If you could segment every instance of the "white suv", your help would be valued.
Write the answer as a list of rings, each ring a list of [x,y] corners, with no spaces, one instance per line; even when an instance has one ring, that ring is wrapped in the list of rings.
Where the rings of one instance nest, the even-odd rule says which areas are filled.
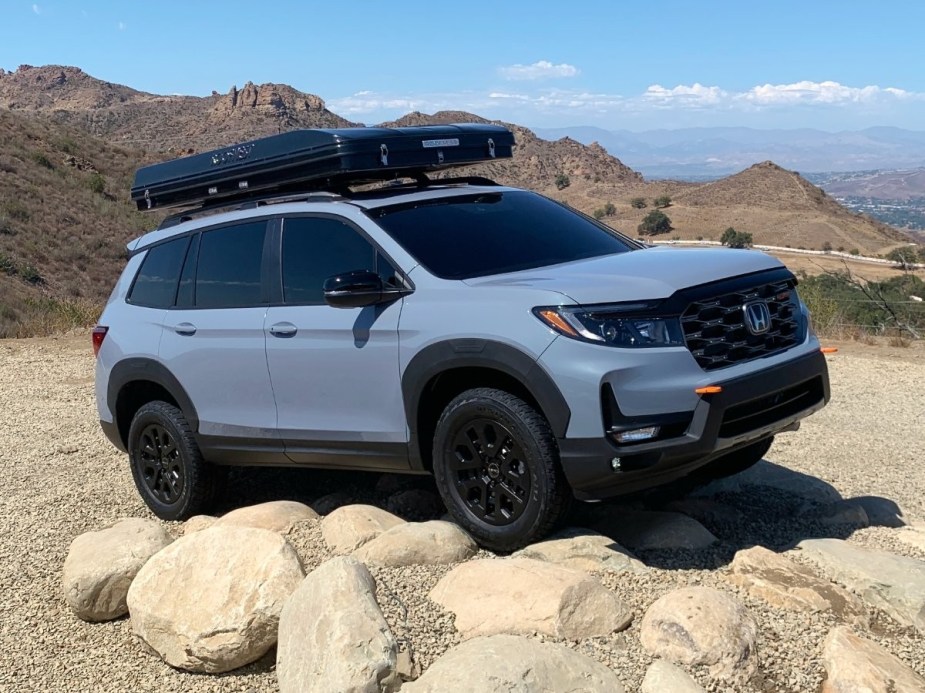
[[[534,193],[471,178],[428,180],[421,171],[448,166],[469,145],[473,161],[509,156],[513,139],[503,127],[467,125],[388,130],[302,131],[140,170],[133,191],[141,207],[199,204],[206,208],[181,213],[129,245],[130,258],[95,331],[98,409],[103,430],[129,457],[137,488],[159,517],[178,520],[208,509],[227,465],[289,465],[434,475],[450,514],[486,547],[509,551],[544,534],[557,522],[573,497],[588,501],[657,485],[691,474],[731,474],[761,459],[776,432],[796,428],[800,419],[823,407],[830,396],[826,365],[789,271],[765,253],[736,250],[648,248],[565,206]],[[356,191],[356,182],[411,175],[415,182]],[[314,163],[333,141],[339,152],[320,168]],[[299,151],[296,133],[317,144]],[[279,174],[280,159],[301,161]]]

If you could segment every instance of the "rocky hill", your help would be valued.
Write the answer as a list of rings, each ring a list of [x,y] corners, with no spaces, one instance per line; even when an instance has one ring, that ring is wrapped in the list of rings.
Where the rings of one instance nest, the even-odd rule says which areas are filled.
[[[127,197],[133,171],[140,165],[296,128],[353,126],[351,122],[326,109],[323,99],[282,84],[253,84],[205,97],[155,95],[99,80],[72,66],[21,67],[12,73],[0,71],[0,229],[0,336],[36,329],[21,327],[53,310],[66,315],[80,309],[93,312],[106,297],[122,265],[124,242],[157,224],[157,219],[137,213]],[[792,247],[857,249],[864,254],[881,253],[910,241],[901,231],[848,211],[797,174],[766,162],[714,183],[649,182],[596,144],[584,145],[572,139],[544,140],[520,125],[503,123],[513,131],[517,142],[514,159],[465,169],[471,175],[487,175],[504,183],[540,191],[588,213],[607,208],[614,212],[603,220],[631,237],[657,197],[668,194],[673,202],[666,210],[674,228],[667,237],[716,239],[730,226],[753,234],[755,242]],[[386,125],[492,121],[458,110],[431,114],[411,113]],[[646,207],[633,205],[634,198],[643,198]]]

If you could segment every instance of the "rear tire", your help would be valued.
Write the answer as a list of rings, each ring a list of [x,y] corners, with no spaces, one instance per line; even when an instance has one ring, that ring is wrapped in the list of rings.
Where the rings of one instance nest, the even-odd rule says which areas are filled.
[[[207,463],[203,458],[184,415],[177,407],[162,401],[153,401],[142,406],[133,417],[128,436],[129,459],[135,485],[146,504],[157,517],[166,520],[182,520],[209,510],[226,475],[226,470]]]
[[[550,531],[567,511],[572,495],[559,465],[559,455],[554,436],[545,418],[523,400],[507,392],[491,388],[476,388],[461,393],[446,406],[436,426],[433,447],[433,468],[438,488],[451,516],[485,548],[503,552],[512,551],[540,538]]]

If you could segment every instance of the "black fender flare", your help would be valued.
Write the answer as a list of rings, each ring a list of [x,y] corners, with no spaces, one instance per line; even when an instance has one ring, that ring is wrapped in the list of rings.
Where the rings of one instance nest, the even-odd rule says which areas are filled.
[[[193,433],[198,433],[199,420],[197,412],[189,396],[176,377],[168,368],[158,361],[148,358],[135,357],[119,361],[110,371],[107,389],[107,406],[113,417],[113,421],[117,423],[117,406],[118,398],[124,387],[132,382],[147,381],[159,385],[173,397],[186,418]]]
[[[401,381],[404,406],[412,441],[417,439],[418,408],[425,386],[438,374],[458,368],[478,367],[496,370],[517,379],[534,398],[557,438],[564,438],[570,418],[570,410],[565,399],[551,377],[534,358],[508,344],[480,338],[460,338],[438,342],[425,347],[412,358],[403,372]]]

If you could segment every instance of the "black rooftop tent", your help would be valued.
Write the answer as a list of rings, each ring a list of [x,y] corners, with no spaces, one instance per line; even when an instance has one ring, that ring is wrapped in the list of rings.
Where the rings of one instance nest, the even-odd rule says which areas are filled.
[[[418,177],[428,171],[512,157],[514,135],[504,127],[486,124],[457,124],[395,128],[310,129],[293,131],[141,168],[136,173],[131,195],[140,210],[227,203],[280,193],[308,190],[332,189],[341,186],[406,177]]]

